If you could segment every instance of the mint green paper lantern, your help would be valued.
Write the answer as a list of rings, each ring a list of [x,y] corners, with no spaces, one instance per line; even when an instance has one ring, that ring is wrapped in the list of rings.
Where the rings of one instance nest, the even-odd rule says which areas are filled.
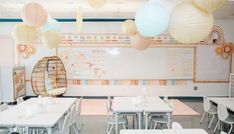
[[[152,37],[156,36],[160,34],[166,30],[168,26],[170,17],[169,13],[166,9],[166,8],[155,2],[149,2],[141,7],[136,13],[135,20],[136,25],[139,32],[142,36],[148,37]]]
[[[41,30],[43,33],[49,31],[49,30],[53,30],[59,32],[60,32],[60,25],[58,21],[54,19],[50,18],[49,17],[43,26],[42,26]]]

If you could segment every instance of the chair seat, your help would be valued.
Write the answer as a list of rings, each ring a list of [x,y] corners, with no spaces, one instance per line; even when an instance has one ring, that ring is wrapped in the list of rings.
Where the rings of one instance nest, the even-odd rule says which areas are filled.
[[[209,114],[217,114],[217,109],[215,108],[210,108],[208,111]]]
[[[126,119],[125,119],[122,117],[118,117],[118,122],[117,123],[118,125],[122,124],[126,124],[127,123]],[[116,124],[115,119],[115,117],[111,117],[107,120],[108,124],[115,125]]]
[[[231,124],[234,124],[234,117],[229,117],[224,121],[223,122]]]

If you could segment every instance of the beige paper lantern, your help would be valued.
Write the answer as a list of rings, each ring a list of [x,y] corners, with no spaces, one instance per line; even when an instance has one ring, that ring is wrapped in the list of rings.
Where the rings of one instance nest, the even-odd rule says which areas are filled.
[[[137,29],[134,21],[132,20],[127,20],[123,22],[122,25],[122,32],[125,34],[130,35],[134,35],[137,31]]]
[[[24,22],[28,25],[34,27],[39,27],[43,25],[46,21],[48,16],[46,11],[40,4],[33,2],[31,3],[29,3],[24,6],[21,12],[21,16]]]
[[[21,44],[33,44],[35,41],[37,37],[37,30],[33,27],[28,26],[22,23],[19,23],[15,25],[12,32],[13,38],[14,39],[16,43]]]
[[[83,13],[82,8],[79,8],[76,15],[76,23],[78,30],[78,32],[81,32],[82,31],[83,21]]]
[[[104,6],[107,2],[107,0],[88,0],[89,5],[93,8],[100,8]]]
[[[200,10],[195,6],[194,6],[192,2],[182,2],[181,4],[177,5],[171,14],[170,24],[169,25],[168,30],[171,35],[178,41],[182,43],[197,43],[208,37],[209,34],[213,26],[214,19],[212,13],[208,11],[206,12],[204,12]]]
[[[60,33],[58,31],[50,30],[46,32],[45,32],[42,37],[42,41],[43,45],[50,49],[59,47],[59,45],[61,41]]]
[[[147,48],[148,48],[149,44],[150,46],[150,40],[151,42],[150,38],[147,38],[142,36],[138,33],[136,33],[136,34],[131,36],[131,45],[138,50],[143,50]]]
[[[207,10],[207,9],[211,11],[214,11],[219,8],[223,6],[227,1],[228,0],[193,0],[193,2],[196,6],[202,10]]]

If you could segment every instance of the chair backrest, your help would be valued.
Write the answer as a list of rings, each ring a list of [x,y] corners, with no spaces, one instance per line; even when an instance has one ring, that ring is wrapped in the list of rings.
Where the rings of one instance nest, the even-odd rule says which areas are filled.
[[[203,103],[204,111],[208,112],[211,107],[210,101],[205,95],[203,98]]]
[[[17,105],[23,102],[24,101],[23,97],[19,97],[18,99],[17,97],[16,103],[17,101]]]
[[[76,104],[74,104],[71,106],[70,113],[70,119],[72,123],[75,121],[76,121],[77,112],[76,111]]]
[[[0,105],[0,112],[4,111],[8,109],[8,105],[4,103]]]
[[[227,133],[223,131],[222,130],[220,134],[227,134]]]
[[[172,125],[172,129],[174,133],[175,134],[182,134],[183,128],[184,127],[180,126],[182,125],[177,122],[173,122]]]
[[[76,109],[77,115],[80,115],[81,113],[82,104],[83,98],[82,97],[79,99],[77,99],[76,104]]]
[[[64,118],[64,123],[63,121],[62,129],[63,133],[69,133],[69,129],[70,119],[70,113],[67,113]]]
[[[227,119],[228,115],[228,113],[227,109],[224,105],[220,104],[218,104],[218,116],[219,120],[224,121]]]

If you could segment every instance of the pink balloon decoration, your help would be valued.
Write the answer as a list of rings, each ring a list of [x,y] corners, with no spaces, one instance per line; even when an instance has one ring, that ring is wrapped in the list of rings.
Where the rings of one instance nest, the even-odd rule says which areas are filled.
[[[21,12],[21,16],[23,20],[25,23],[26,24],[33,27],[39,27],[43,25],[46,21],[48,16],[47,11],[44,9],[45,8],[38,3],[32,2],[27,4],[23,7],[23,8]]]
[[[147,38],[142,36],[138,33],[137,33],[131,36],[131,45],[138,50],[143,50],[147,48],[150,44],[150,40],[151,42],[150,38]]]

